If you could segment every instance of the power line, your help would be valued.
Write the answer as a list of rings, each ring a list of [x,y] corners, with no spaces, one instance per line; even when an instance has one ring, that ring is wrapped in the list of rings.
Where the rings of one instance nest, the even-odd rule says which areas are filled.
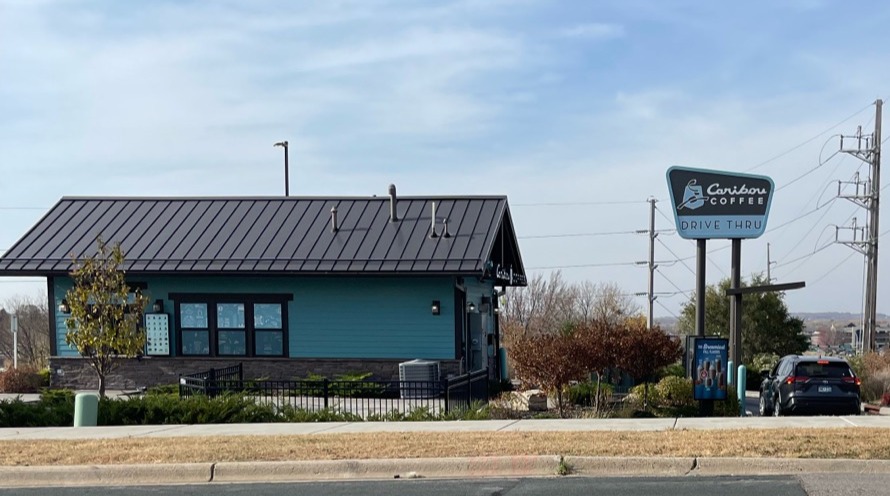
[[[790,153],[810,143],[844,123],[852,119],[864,111],[870,108],[873,104],[869,104],[863,108],[839,122],[800,144],[795,146],[790,149],[752,167],[747,170],[748,172],[757,169]]]
[[[612,232],[602,232],[580,233],[566,233],[558,234],[540,235],[518,236],[517,239],[541,239],[558,238],[581,237],[607,236],[616,235],[620,235],[637,234],[637,231],[616,231]]]
[[[679,320],[681,318],[670,309],[658,300],[654,301],[658,304],[672,316],[677,319]]]
[[[531,267],[526,270],[546,270],[570,268],[596,268],[603,267],[626,266],[634,266],[638,264],[635,262],[614,262],[610,263],[582,264],[555,266]]]
[[[842,265],[854,255],[856,254],[856,252],[852,252],[840,262],[830,269],[825,273],[810,283],[812,285],[814,285],[822,280]]]
[[[647,200],[627,200],[623,201],[610,201],[588,202],[552,202],[530,203],[522,203],[510,204],[514,207],[527,207],[546,206],[550,207],[563,206],[587,206],[610,205],[621,205],[630,204],[647,203]]]

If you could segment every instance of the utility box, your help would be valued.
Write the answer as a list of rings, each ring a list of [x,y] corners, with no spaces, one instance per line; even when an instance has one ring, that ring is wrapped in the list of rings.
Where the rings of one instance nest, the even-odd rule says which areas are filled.
[[[97,425],[98,414],[99,396],[94,393],[78,393],[75,397],[74,427],[88,427]]]

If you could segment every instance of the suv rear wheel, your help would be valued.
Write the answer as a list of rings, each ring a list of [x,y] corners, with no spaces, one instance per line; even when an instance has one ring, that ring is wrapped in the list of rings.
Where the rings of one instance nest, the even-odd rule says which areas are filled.
[[[780,398],[778,394],[777,393],[774,397],[773,402],[773,410],[772,412],[775,417],[779,417],[783,415],[782,406],[781,408]]]
[[[767,406],[766,396],[764,392],[761,392],[759,400],[759,412],[760,416],[768,416],[773,413],[771,409]]]

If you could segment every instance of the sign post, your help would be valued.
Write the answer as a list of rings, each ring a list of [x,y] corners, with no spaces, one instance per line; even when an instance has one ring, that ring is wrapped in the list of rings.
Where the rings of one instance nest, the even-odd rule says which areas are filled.
[[[740,285],[740,259],[741,239],[758,237],[764,233],[771,203],[774,184],[771,177],[674,166],[669,168],[666,175],[678,234],[685,239],[697,240],[696,301],[696,354],[701,340],[706,336],[705,321],[705,274],[706,240],[715,238],[733,240],[731,289],[738,290]],[[734,297],[730,303],[730,326],[731,360],[735,365],[741,362],[741,297]],[[724,378],[722,398],[695,395],[700,401],[699,415],[706,416],[713,414],[713,399],[726,399]],[[729,357],[723,355],[720,364],[724,372]],[[693,380],[698,381],[701,377],[693,376]]]
[[[17,316],[12,314],[11,319],[11,331],[13,335],[13,347],[14,369],[17,369],[17,335],[18,333]]]

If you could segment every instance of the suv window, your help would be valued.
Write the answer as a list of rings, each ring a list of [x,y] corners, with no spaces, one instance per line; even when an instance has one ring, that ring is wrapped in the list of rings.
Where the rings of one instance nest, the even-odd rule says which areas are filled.
[[[801,362],[796,367],[795,372],[795,376],[836,378],[853,377],[853,374],[848,365],[844,363],[836,362],[819,363],[817,362]]]

